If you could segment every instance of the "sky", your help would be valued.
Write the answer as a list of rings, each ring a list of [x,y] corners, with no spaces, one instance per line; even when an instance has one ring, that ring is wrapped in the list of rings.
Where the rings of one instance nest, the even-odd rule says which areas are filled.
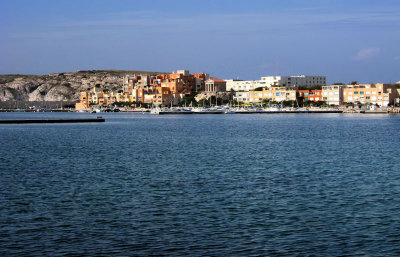
[[[256,80],[263,76],[278,75],[326,75],[328,83],[357,81],[361,83],[392,83],[400,81],[400,0],[394,0],[141,0],[0,0],[0,74],[45,74],[80,70],[111,69],[171,72],[180,69],[187,69],[194,73],[205,72],[220,79],[233,79]]]

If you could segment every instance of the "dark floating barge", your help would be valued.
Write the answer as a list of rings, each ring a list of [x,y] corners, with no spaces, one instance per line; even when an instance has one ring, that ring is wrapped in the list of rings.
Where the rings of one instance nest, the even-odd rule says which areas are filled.
[[[38,124],[53,123],[51,124],[58,123],[84,123],[101,122],[105,122],[105,118],[99,118],[95,119],[91,118],[93,119],[34,119],[14,120],[0,120],[0,124]]]

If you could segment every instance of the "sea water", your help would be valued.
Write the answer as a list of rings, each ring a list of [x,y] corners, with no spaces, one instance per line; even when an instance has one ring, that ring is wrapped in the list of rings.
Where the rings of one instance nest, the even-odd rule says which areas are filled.
[[[106,123],[0,125],[0,255],[5,256],[115,255],[120,256],[143,255],[199,256],[300,255],[333,256],[345,255],[400,256],[400,115],[321,114],[187,115],[114,114],[101,114],[106,119]],[[100,114],[57,113],[0,113],[0,119],[37,118],[95,118]]]

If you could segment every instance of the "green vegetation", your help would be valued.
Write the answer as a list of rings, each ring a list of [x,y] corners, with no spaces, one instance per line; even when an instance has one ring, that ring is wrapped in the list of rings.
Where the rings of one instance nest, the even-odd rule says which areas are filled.
[[[318,102],[310,101],[302,101],[304,102],[300,102],[299,105],[303,107],[316,107],[327,106],[327,103],[324,101],[316,101]]]
[[[193,92],[189,95],[187,95],[181,100],[183,101],[180,101],[178,105],[181,106],[190,105],[192,103],[193,106],[197,106],[198,103],[197,102],[195,99],[195,97],[200,93],[198,92]]]
[[[322,88],[322,86],[320,85],[316,85],[312,86],[299,86],[298,89],[301,90],[321,90]]]
[[[208,99],[203,99],[198,102],[198,106],[204,106],[219,105],[223,105],[229,103],[229,100],[224,100],[221,98],[217,98],[216,96],[212,96]]]

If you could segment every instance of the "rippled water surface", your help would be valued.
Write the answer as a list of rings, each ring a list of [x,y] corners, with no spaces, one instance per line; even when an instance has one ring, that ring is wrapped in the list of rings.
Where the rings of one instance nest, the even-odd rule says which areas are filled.
[[[289,114],[265,115],[190,115],[153,116],[148,114],[117,114],[102,114],[106,123],[65,124],[0,125],[0,252],[1,256],[118,255],[224,256],[275,255],[300,255],[337,256],[341,255],[400,256],[400,115]],[[0,118],[61,118],[96,117],[91,114],[63,113],[0,113]]]

